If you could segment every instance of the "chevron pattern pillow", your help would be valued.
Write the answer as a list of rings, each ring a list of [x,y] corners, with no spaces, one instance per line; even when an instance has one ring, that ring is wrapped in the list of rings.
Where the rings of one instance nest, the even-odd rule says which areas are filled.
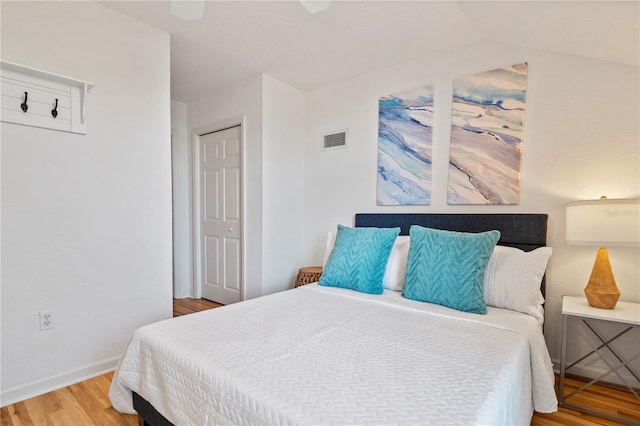
[[[413,225],[410,229],[411,242],[409,251],[406,280],[403,290],[403,296],[410,299],[442,305],[461,311],[486,315],[486,307],[484,299],[484,273],[493,250],[500,236],[499,231],[490,231],[476,234],[437,230]]]
[[[395,240],[401,228],[350,228],[339,224],[334,246],[328,259],[319,281],[319,285],[345,288],[365,293],[376,294],[383,294],[383,279],[388,259]]]

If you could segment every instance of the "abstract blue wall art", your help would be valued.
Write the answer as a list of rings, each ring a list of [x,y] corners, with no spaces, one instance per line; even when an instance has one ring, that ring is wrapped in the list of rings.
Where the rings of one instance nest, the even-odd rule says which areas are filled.
[[[522,63],[511,66],[456,79],[453,84],[452,124],[451,129],[447,204],[519,204],[521,158],[524,129],[525,101],[527,73],[527,63]]]
[[[377,205],[430,205],[431,195],[432,131],[433,117],[433,85],[379,98],[378,168],[377,181]]]

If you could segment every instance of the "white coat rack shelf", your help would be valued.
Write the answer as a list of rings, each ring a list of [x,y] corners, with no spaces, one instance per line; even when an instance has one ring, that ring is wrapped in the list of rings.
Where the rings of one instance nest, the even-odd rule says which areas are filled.
[[[0,121],[75,133],[86,134],[87,102],[88,92],[94,87],[92,83],[28,67],[5,61],[0,61],[1,97],[1,104]]]

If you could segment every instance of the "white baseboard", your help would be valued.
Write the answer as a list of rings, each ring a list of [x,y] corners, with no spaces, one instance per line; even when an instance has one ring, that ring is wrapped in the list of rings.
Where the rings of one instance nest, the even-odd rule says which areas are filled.
[[[8,389],[3,389],[0,395],[0,406],[3,407],[21,401],[89,379],[106,373],[114,370],[120,357],[116,357],[84,366],[80,368],[56,375]]]

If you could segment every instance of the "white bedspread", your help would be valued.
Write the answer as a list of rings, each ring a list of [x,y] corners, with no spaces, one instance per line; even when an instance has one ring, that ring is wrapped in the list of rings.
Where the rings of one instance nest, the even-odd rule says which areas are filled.
[[[118,366],[110,391],[112,405],[119,411],[133,413],[131,390],[137,392],[175,425],[251,424],[367,424],[486,425],[529,424],[533,408],[542,412],[556,411],[552,366],[540,327],[535,318],[512,311],[490,308],[487,315],[466,314],[443,307],[404,299],[396,292],[387,291],[378,297],[345,290],[309,285],[296,289],[225,307],[160,322],[141,328],[135,332]]]

